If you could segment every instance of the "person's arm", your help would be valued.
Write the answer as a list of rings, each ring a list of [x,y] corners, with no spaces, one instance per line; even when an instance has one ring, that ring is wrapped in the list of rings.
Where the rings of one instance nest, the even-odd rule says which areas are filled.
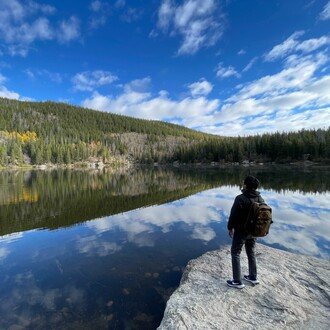
[[[227,226],[228,231],[232,231],[234,229],[239,218],[241,208],[242,208],[241,202],[239,196],[237,196],[234,201],[233,206],[232,206]]]

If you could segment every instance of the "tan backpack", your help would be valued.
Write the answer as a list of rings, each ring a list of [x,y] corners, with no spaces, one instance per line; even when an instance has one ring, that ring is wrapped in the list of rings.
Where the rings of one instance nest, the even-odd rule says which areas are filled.
[[[262,237],[266,236],[269,232],[270,226],[273,223],[272,218],[272,210],[270,206],[263,202],[261,203],[256,202],[251,199],[252,204],[251,204],[245,225],[246,232],[254,237]]]

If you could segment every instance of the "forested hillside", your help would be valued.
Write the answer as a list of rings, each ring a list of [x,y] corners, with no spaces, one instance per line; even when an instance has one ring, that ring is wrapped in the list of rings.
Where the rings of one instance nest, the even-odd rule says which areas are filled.
[[[96,159],[108,163],[119,157],[129,159],[139,163],[168,162],[178,161],[186,163],[197,162],[240,162],[244,160],[264,162],[271,161],[280,161],[284,162],[302,160],[326,161],[330,158],[329,144],[330,140],[330,129],[303,131],[296,133],[285,133],[267,134],[259,136],[229,138],[202,133],[181,126],[159,121],[137,119],[125,116],[86,109],[62,103],[46,102],[25,102],[0,98],[0,165],[45,164],[68,164],[80,162],[87,162]]]
[[[330,157],[330,128],[322,130],[303,130],[298,132],[266,134],[253,136],[244,137],[209,139],[205,141],[201,141],[190,147],[181,146],[175,154],[174,158],[182,162],[188,162],[202,160],[209,162],[211,161],[220,162],[224,161],[229,162],[240,162],[244,161],[255,162],[280,162],[285,163],[295,161],[304,161],[308,160],[312,161],[321,162],[329,161]]]

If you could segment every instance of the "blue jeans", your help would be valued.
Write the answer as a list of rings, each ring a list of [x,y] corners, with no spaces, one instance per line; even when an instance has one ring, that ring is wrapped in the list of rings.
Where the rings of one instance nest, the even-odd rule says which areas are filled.
[[[236,283],[236,281],[241,282],[241,273],[240,256],[242,249],[243,245],[245,245],[245,249],[247,254],[248,259],[249,271],[249,276],[253,278],[257,278],[257,270],[255,254],[255,247],[256,239],[249,235],[246,235],[238,232],[234,232],[234,236],[232,242],[231,253],[232,261],[233,279]]]

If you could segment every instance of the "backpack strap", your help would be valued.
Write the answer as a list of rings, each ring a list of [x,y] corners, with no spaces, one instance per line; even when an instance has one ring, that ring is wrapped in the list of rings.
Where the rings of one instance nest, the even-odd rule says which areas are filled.
[[[251,201],[251,205],[255,202],[259,202],[258,203],[260,202],[259,197],[258,195],[257,199],[258,197],[257,201],[253,198],[250,198],[243,194],[244,197],[248,200],[249,200],[250,203]]]

